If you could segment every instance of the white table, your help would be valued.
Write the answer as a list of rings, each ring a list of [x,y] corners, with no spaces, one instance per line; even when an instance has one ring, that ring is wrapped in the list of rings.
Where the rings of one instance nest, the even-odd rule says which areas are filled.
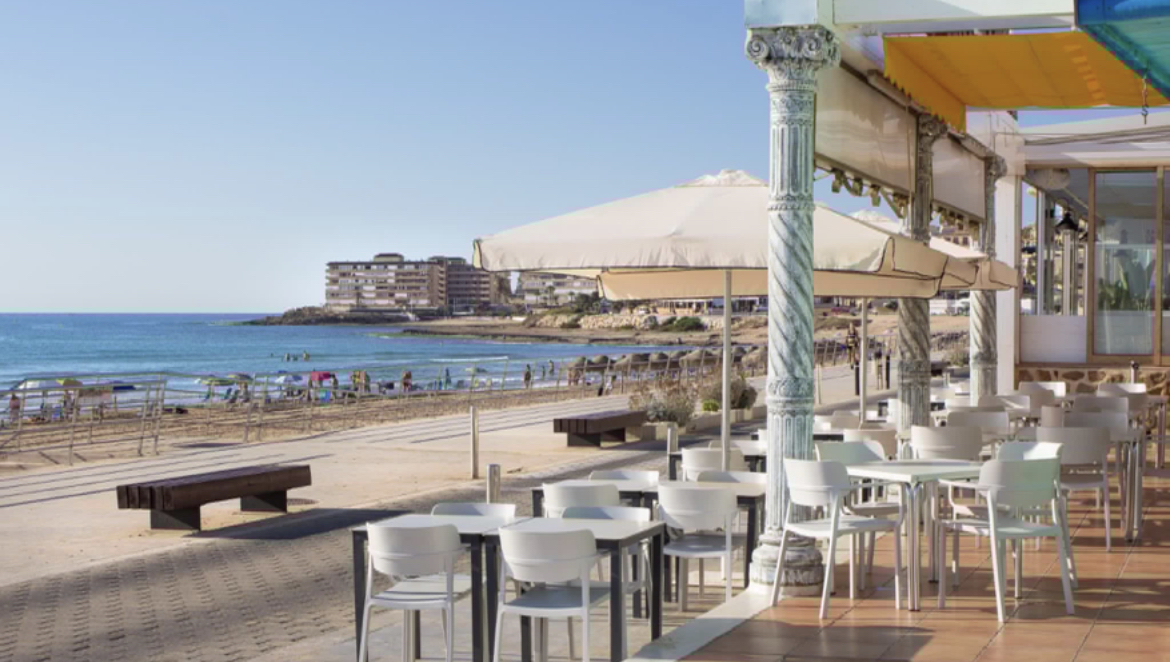
[[[407,514],[382,520],[376,523],[391,523],[404,527],[419,527],[450,524],[455,526],[463,543],[469,545],[471,554],[472,624],[472,661],[479,662],[489,660],[493,644],[496,607],[495,596],[498,585],[493,555],[489,552],[486,566],[487,586],[485,591],[483,550],[486,536],[501,527],[521,520],[487,516]],[[356,634],[355,651],[361,638],[366,593],[367,551],[368,535],[366,525],[352,527]],[[414,617],[403,624],[413,629],[414,657],[419,658],[418,611]],[[487,608],[486,620],[484,612],[485,604]]]
[[[901,484],[908,503],[906,521],[909,561],[907,568],[908,606],[911,611],[919,611],[921,602],[921,555],[919,539],[919,516],[922,505],[922,491],[925,485],[937,486],[939,480],[954,480],[978,478],[981,464],[969,462],[948,460],[897,460],[888,462],[876,462],[856,464],[847,467],[848,474],[852,477]],[[933,530],[933,511],[927,511],[926,530],[931,533],[929,548],[933,567],[935,542]]]
[[[613,520],[569,519],[537,517],[523,520],[503,528],[511,530],[535,532],[559,532],[588,530],[593,533],[598,549],[610,553],[610,616],[611,662],[620,662],[624,659],[625,597],[622,571],[622,555],[646,539],[651,541],[651,590],[650,612],[651,640],[660,638],[662,633],[663,553],[665,526],[661,521],[639,522]],[[533,659],[528,633],[531,620],[522,617],[522,661],[529,662]],[[498,539],[499,529],[488,533],[489,538]],[[489,595],[489,602],[494,603],[495,597]],[[494,542],[489,544],[490,551]]]

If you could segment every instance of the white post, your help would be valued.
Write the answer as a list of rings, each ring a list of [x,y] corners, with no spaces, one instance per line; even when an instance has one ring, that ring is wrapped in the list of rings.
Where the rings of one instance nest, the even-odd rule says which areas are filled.
[[[731,335],[731,309],[732,275],[731,270],[724,270],[723,320],[723,339],[722,390],[721,415],[721,445],[722,451],[721,466],[724,471],[728,471],[730,467],[730,425],[731,419],[730,406],[731,402],[730,395],[732,364]]]
[[[478,479],[479,475],[479,435],[478,414],[475,406],[471,404],[469,417],[470,427],[470,466],[471,479]]]
[[[859,364],[860,379],[859,384],[859,427],[863,426],[866,420],[866,411],[868,391],[868,308],[869,300],[863,297],[861,307],[861,330]]]
[[[488,464],[487,470],[486,503],[499,503],[501,499],[501,486],[502,476],[501,465],[497,464]]]

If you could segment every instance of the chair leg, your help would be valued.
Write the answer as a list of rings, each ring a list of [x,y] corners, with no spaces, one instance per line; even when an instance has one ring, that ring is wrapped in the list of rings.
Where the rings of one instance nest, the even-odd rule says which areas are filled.
[[[771,592],[770,600],[769,604],[773,606],[777,603],[779,599],[784,560],[787,544],[787,534],[786,530],[782,530],[782,536],[779,549],[778,554]]]
[[[938,537],[939,543],[937,551],[937,565],[939,570],[937,603],[937,607],[941,609],[945,608],[946,597],[947,569],[945,561],[946,553],[947,536],[945,531],[940,522],[940,534]]]
[[[1003,563],[1003,559],[1000,553],[1001,548],[1001,544],[995,535],[994,531],[991,532],[991,550],[993,573],[993,580],[995,589],[996,605],[998,622],[1005,623],[1004,590],[1001,581],[1004,574]]]
[[[958,588],[960,581],[960,532],[958,528],[954,528],[952,536],[952,587]],[[977,533],[976,542],[980,537]]]
[[[687,608],[687,599],[689,591],[689,575],[688,560],[680,557],[679,561],[678,584],[680,611],[686,612]]]
[[[570,660],[575,657],[574,634],[571,617],[566,618],[568,648],[568,656]]]
[[[895,602],[896,610],[900,611],[902,607],[902,560],[901,537],[900,532],[896,528],[892,534],[893,538],[895,575],[894,579],[895,593]],[[872,549],[872,540],[871,542],[871,551]]]
[[[411,644],[412,623],[411,612],[404,609],[402,648],[402,658],[403,662],[414,662],[413,651],[413,647]]]
[[[872,574],[873,569],[876,541],[876,532],[869,534],[869,537],[867,553],[867,574]],[[864,578],[862,587],[865,587]],[[896,530],[894,534],[898,534]]]
[[[725,583],[725,602],[729,602],[732,597],[733,571],[731,571],[733,560],[733,549],[729,546],[723,558],[724,562],[729,570],[726,577]]]
[[[705,590],[705,570],[704,559],[700,558],[698,561],[699,567],[699,596],[703,597]]]
[[[495,627],[495,631],[493,657],[493,662],[500,662],[501,654],[503,619],[504,615],[501,611],[497,616]]]
[[[827,619],[829,603],[834,581],[833,574],[833,569],[835,565],[835,558],[837,543],[837,535],[832,535],[829,540],[828,552],[825,558],[825,578],[819,616],[822,620]]]
[[[1072,583],[1069,568],[1068,557],[1070,550],[1066,545],[1062,537],[1057,536],[1058,556],[1060,564],[1062,586],[1064,595],[1067,614],[1072,615],[1075,613],[1075,605],[1073,601],[1072,590]]]
[[[453,662],[453,654],[454,610],[454,604],[449,604],[446,608],[445,612],[444,627],[446,638],[445,642],[446,646],[446,662]]]
[[[371,612],[371,605],[367,603],[364,608],[363,629],[359,646],[358,662],[367,662],[368,658],[368,644],[369,624]]]
[[[1012,548],[1014,564],[1013,597],[1017,600],[1021,598],[1022,592],[1021,586],[1022,582],[1023,550],[1025,546],[1022,540],[1018,539],[1012,539]]]
[[[582,614],[582,662],[590,662],[590,607],[587,605]]]
[[[1112,548],[1111,539],[1111,505],[1108,482],[1098,493],[1104,492],[1103,509],[1105,531],[1106,551],[1110,553]]]

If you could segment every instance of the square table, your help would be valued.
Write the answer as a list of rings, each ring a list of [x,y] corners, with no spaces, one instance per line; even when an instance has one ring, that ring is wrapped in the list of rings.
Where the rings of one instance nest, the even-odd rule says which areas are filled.
[[[483,549],[486,535],[505,525],[520,520],[489,516],[457,515],[407,514],[375,522],[379,524],[392,522],[402,526],[432,526],[444,524],[454,525],[459,533],[461,542],[470,546],[471,560],[472,624],[472,662],[485,662],[488,658],[484,651],[492,651],[494,631],[490,626],[486,628],[483,610],[486,602],[488,613],[488,623],[493,625],[497,604],[494,597],[498,589],[496,569],[489,549],[486,595],[485,601]],[[364,607],[366,598],[368,532],[365,525],[352,527],[355,622],[355,651],[358,646],[363,628]],[[416,635],[414,639],[414,654],[416,658],[421,657],[420,638]],[[417,631],[420,613],[415,611],[413,628]]]
[[[951,460],[896,460],[885,462],[873,462],[850,465],[846,467],[849,476],[853,477],[901,484],[908,500],[906,523],[908,547],[910,561],[907,565],[908,606],[911,611],[919,611],[921,599],[921,558],[918,515],[921,507],[921,492],[924,485],[946,479],[955,480],[978,478],[981,467],[979,463]],[[933,535],[930,540],[931,559],[933,563],[935,541]],[[928,523],[928,532],[932,525]]]
[[[748,509],[747,536],[745,543],[744,566],[744,587],[747,588],[750,583],[750,567],[751,557],[757,543],[760,511],[766,498],[767,484],[721,482],[679,481],[663,481],[651,488],[646,489],[643,493],[648,505],[657,499],[659,487],[673,485],[691,487],[701,487],[713,489],[728,489],[734,493],[739,506]]]
[[[558,532],[588,530],[593,533],[598,550],[608,551],[610,556],[610,634],[612,662],[620,662],[623,658],[623,633],[625,629],[625,586],[622,574],[622,556],[629,548],[651,539],[651,603],[650,610],[651,640],[662,636],[662,584],[665,525],[660,521],[638,522],[618,520],[568,519],[536,517],[524,520],[503,528],[514,530],[536,532]],[[523,662],[531,662],[532,656],[529,618],[521,617]],[[499,529],[486,533],[489,562],[494,558],[499,542]],[[496,606],[489,612],[490,630],[495,628]],[[496,596],[492,596],[488,602],[495,605]],[[587,647],[588,641],[581,644]]]

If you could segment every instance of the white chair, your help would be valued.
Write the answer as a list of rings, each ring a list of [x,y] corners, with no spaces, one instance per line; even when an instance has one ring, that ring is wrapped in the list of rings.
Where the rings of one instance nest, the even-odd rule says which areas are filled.
[[[731,439],[732,448],[738,450],[745,455],[762,455],[766,454],[766,441],[756,440],[745,440]]]
[[[1061,406],[1041,406],[1040,422],[1040,426],[1047,427],[1063,427],[1065,423],[1066,412]]]
[[[359,645],[359,662],[365,662],[368,658],[370,616],[373,607],[404,610],[407,616],[404,620],[403,660],[412,659],[413,619],[409,617],[411,611],[440,610],[444,617],[446,660],[451,662],[453,655],[454,603],[460,597],[470,592],[470,579],[465,576],[456,576],[453,570],[456,559],[464,550],[455,526],[448,524],[429,526],[397,526],[392,522],[367,524],[369,546],[363,628]],[[373,585],[375,573],[390,577],[393,584],[387,589],[374,594]]]
[[[1101,395],[1125,395],[1143,393],[1148,393],[1147,384],[1143,383],[1103,383],[1098,386],[1097,394]]]
[[[714,482],[733,483],[756,484],[766,484],[767,475],[761,472],[739,471],[715,471],[704,471],[699,474],[696,480],[698,482]]]
[[[1019,384],[1019,390],[1024,391],[1035,389],[1042,389],[1051,392],[1055,398],[1062,398],[1068,395],[1067,383],[1063,381],[1021,381]]]
[[[1110,411],[1115,412],[1130,412],[1130,399],[1124,396],[1078,395],[1072,405],[1072,411],[1080,412]]]
[[[610,598],[608,587],[590,585],[590,569],[601,559],[592,531],[539,532],[519,531],[507,527],[500,529],[501,566],[495,639],[494,662],[501,662],[503,616],[507,614],[538,619],[537,627],[540,644],[540,659],[547,660],[548,620],[554,618],[580,618],[582,623],[582,661],[589,662],[590,614],[592,607]],[[505,589],[509,578],[532,586],[508,602]]]
[[[1061,443],[1056,443],[1045,441],[1017,441],[1005,443],[999,446],[995,459],[1017,461],[1023,460],[1059,458],[1061,450]]]
[[[977,406],[977,403],[973,402],[969,396],[962,396],[960,397],[947,397],[944,401],[944,406],[947,411],[951,411],[957,409],[965,409],[971,407]]]
[[[620,494],[617,486],[611,483],[599,483],[592,484],[575,484],[555,483],[543,485],[544,504],[544,517],[562,517],[564,510],[569,507],[576,506],[621,506]]]
[[[515,518],[516,504],[496,503],[464,502],[437,503],[432,509],[431,515],[480,516],[497,517],[511,520]]]
[[[855,570],[854,537],[858,534],[893,532],[895,576],[895,607],[901,609],[901,545],[899,531],[901,518],[896,521],[852,515],[844,511],[844,503],[853,488],[845,466],[839,462],[786,459],[783,466],[789,498],[785,501],[784,522],[776,572],[773,581],[770,604],[775,604],[779,598],[782,569],[789,533],[828,541],[828,549],[825,558],[825,573],[819,617],[826,620],[832,590],[838,537],[850,536],[849,568],[850,580],[850,599],[855,598]],[[824,517],[794,523],[791,518],[793,505],[823,509]]]
[[[835,411],[828,414],[824,414],[814,415],[814,430],[823,432],[833,430],[854,428],[855,429],[860,427],[860,420],[857,414],[845,411]]]
[[[1006,406],[1010,410],[1031,410],[1034,406],[1032,395],[1021,393],[1011,393],[1011,394],[991,396],[995,398],[1002,406]]]
[[[898,448],[897,431],[892,429],[861,429],[857,430],[844,430],[843,442],[874,442],[880,445],[885,460],[898,456]]]
[[[1106,552],[1111,551],[1111,511],[1108,455],[1112,445],[1108,429],[1093,427],[1076,427],[1046,428],[1037,428],[1037,440],[1062,444],[1060,486],[1063,492],[1070,494],[1076,491],[1091,491],[1095,492],[1098,508],[1103,506]]]
[[[657,485],[660,479],[660,472],[647,470],[598,470],[590,473],[589,480],[631,480],[644,482],[650,485]]]
[[[659,487],[659,517],[668,527],[681,530],[682,536],[671,540],[664,548],[664,555],[676,557],[679,561],[678,586],[678,598],[681,610],[686,611],[689,578],[688,563],[689,559],[721,559],[726,569],[725,600],[730,600],[732,592],[733,521],[738,512],[736,495],[729,489],[676,485]],[[700,595],[704,589],[704,574],[700,565]]]
[[[722,448],[688,448],[682,450],[682,467],[681,472],[683,481],[691,481],[696,480],[699,473],[710,470],[722,470]],[[748,469],[743,453],[737,449],[731,447],[728,451],[728,470],[737,471],[744,471]]]
[[[997,411],[954,411],[947,414],[947,427],[973,427],[980,428],[984,434],[1005,434],[1010,432],[1010,420],[1008,414],[1001,406]]]
[[[977,461],[983,448],[983,441],[981,427],[948,426],[940,428],[921,426],[912,426],[911,431],[910,447],[915,458],[928,460],[937,459]]]
[[[959,518],[941,521],[940,525],[946,530],[989,537],[991,541],[993,574],[998,621],[1005,622],[1006,564],[1006,541],[1012,541],[1016,551],[1016,573],[1014,585],[1018,597],[1020,588],[1022,563],[1020,539],[1051,537],[1056,540],[1067,614],[1075,614],[1068,557],[1069,553],[1064,536],[1057,478],[1060,470],[1060,460],[1055,458],[1017,461],[990,460],[982,466],[976,489],[988,499],[987,518]],[[938,545],[938,565],[944,575],[939,582],[938,607],[945,607],[946,585],[945,534]],[[1051,511],[1053,523],[1045,524],[1026,521],[1014,513],[1046,506]],[[953,572],[958,573],[957,560]]]

